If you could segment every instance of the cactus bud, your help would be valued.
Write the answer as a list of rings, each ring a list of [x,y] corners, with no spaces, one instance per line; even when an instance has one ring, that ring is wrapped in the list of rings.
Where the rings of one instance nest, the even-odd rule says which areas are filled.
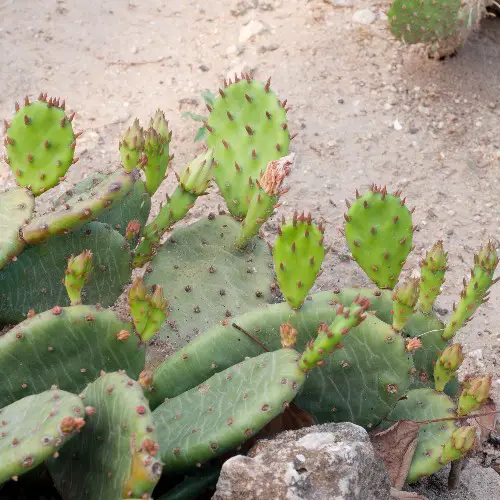
[[[76,257],[72,255],[68,260],[68,265],[65,274],[64,283],[67,293],[72,305],[76,305],[81,303],[81,292],[84,286],[88,281],[90,273],[92,269],[92,253],[90,250],[86,250]]]
[[[167,315],[166,309],[169,302],[163,297],[163,291],[162,287],[157,285],[152,296],[149,300],[148,309],[148,317],[146,325],[142,331],[137,331],[143,341],[147,341],[153,337],[159,330]]]
[[[293,348],[296,342],[297,338],[297,330],[288,322],[280,325],[280,329],[281,343],[283,348]]]
[[[489,396],[489,392],[491,388],[492,380],[492,376],[484,376],[469,379],[464,382],[464,388],[459,398],[458,404],[457,415],[462,416],[467,415],[476,410],[481,406],[481,404],[487,400]]]
[[[157,133],[163,140],[170,141],[172,133],[168,127],[168,122],[165,117],[163,110],[158,109],[155,114],[150,120],[149,124],[149,128],[154,129]]]
[[[415,278],[411,278],[396,289],[393,295],[393,329],[399,332],[403,329],[410,316],[412,315],[419,296],[419,279]]]
[[[438,391],[443,391],[446,383],[454,377],[456,372],[459,368],[464,358],[461,345],[459,344],[452,344],[447,347],[440,355],[434,367],[434,373],[435,389]]]
[[[209,186],[212,177],[213,163],[213,150],[209,149],[206,153],[203,153],[196,157],[191,163],[184,167],[180,175],[180,184],[183,189],[188,192],[198,196],[204,193]]]
[[[140,233],[141,229],[141,225],[139,221],[137,220],[130,220],[127,226],[125,236],[127,240],[128,241],[135,240],[138,236]]]
[[[290,173],[294,158],[294,154],[275,160],[269,162],[264,172],[261,172],[259,180],[260,185],[267,195],[272,196],[276,196],[281,194],[281,190],[284,180]]]
[[[128,303],[130,311],[136,331],[140,334],[146,326],[148,318],[149,306],[149,302],[150,298],[148,294],[148,291],[144,284],[142,277],[138,277],[129,289],[128,298]]]

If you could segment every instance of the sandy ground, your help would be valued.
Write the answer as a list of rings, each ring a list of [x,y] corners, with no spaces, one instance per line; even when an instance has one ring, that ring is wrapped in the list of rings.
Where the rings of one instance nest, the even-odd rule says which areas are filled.
[[[36,4],[27,0],[0,0],[0,117],[11,117],[14,102],[27,94],[36,97],[41,90],[64,97],[69,107],[77,111],[76,128],[85,131],[76,148],[81,159],[59,191],[92,171],[118,167],[118,137],[137,115],[143,122],[160,106],[167,114],[174,132],[171,149],[175,154],[174,166],[178,171],[201,147],[192,143],[198,124],[181,116],[182,111],[205,112],[200,92],[207,88],[216,90],[225,76],[240,70],[251,70],[257,79],[272,77],[273,89],[293,106],[289,116],[291,130],[300,133],[292,144],[298,160],[282,212],[288,215],[297,207],[327,221],[327,239],[332,248],[315,289],[369,283],[356,264],[346,259],[347,247],[340,231],[345,198],[353,198],[355,188],[365,190],[372,182],[386,184],[390,190],[403,189],[410,206],[417,205],[414,219],[421,229],[416,234],[416,249],[404,272],[409,274],[424,250],[442,238],[449,253],[450,271],[437,307],[446,320],[479,245],[488,238],[500,241],[500,63],[500,19],[489,19],[456,57],[443,62],[431,61],[395,41],[387,29],[386,3],[372,0],[320,0],[300,1],[220,0],[206,4],[193,1],[51,0]],[[500,284],[491,292],[491,299],[458,335],[470,357],[465,370],[493,373],[495,397],[500,397]],[[222,202],[215,193],[195,207],[186,220],[191,221],[206,212],[206,207]],[[361,9],[369,9],[373,15],[368,24],[353,23],[353,15]],[[13,183],[4,164],[0,168],[1,188]],[[155,207],[174,184],[173,176],[155,197]],[[245,40],[248,28],[256,28],[257,35]],[[276,230],[275,221],[266,225],[269,234]]]

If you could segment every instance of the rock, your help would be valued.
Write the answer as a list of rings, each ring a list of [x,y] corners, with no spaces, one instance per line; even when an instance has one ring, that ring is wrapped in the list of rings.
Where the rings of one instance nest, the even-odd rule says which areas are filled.
[[[242,27],[239,36],[239,43],[245,43],[254,37],[266,31],[267,31],[267,27],[262,22],[255,20],[250,20],[246,25]]]
[[[262,499],[285,500],[390,500],[390,485],[388,475],[383,464],[376,458],[367,433],[362,427],[349,423],[330,423],[282,433],[270,440],[261,440],[251,449],[247,456],[235,456],[224,463],[213,500],[253,500]]]
[[[357,24],[361,24],[368,25],[373,23],[376,19],[376,15],[369,9],[362,9],[357,11],[353,14],[352,21]]]
[[[500,491],[500,475],[495,472],[492,468],[481,467],[475,460],[470,459],[461,474],[461,482],[457,489],[453,490],[448,490],[447,484],[450,467],[449,465],[437,473],[405,489],[407,489],[417,492],[431,500],[480,500],[497,498]]]

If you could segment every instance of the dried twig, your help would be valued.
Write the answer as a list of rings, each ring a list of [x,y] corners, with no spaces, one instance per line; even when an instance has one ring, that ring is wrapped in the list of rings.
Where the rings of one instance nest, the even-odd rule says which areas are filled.
[[[252,340],[265,350],[266,352],[270,352],[270,351],[266,346],[253,336],[247,331],[235,323],[232,323],[232,326],[246,335]]]

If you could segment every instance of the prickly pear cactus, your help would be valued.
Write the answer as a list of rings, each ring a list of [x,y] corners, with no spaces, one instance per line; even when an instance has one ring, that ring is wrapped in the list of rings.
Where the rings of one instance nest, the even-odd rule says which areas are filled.
[[[219,89],[219,95],[215,101],[205,126],[208,132],[207,146],[214,149],[215,168],[214,177],[231,214],[237,217],[245,217],[251,200],[257,188],[256,183],[260,174],[271,160],[276,160],[288,154],[290,138],[286,116],[286,101],[282,103],[270,88],[270,80],[265,84],[254,80],[248,75],[242,75],[242,80],[236,77],[234,82]]]
[[[124,236],[126,235],[126,229],[130,221],[134,220],[138,220],[141,230],[145,226],[151,209],[151,198],[146,189],[144,182],[138,178],[129,193],[117,203],[113,203],[110,209],[99,214],[96,218],[97,221],[108,224],[114,229]],[[58,205],[66,208],[74,206],[76,203],[95,198],[103,193],[103,186],[109,181],[113,182],[121,177],[121,169],[109,175],[99,174],[92,174],[88,177],[75,185],[63,195],[57,199],[54,205],[57,210]]]
[[[231,318],[251,309],[259,307],[271,301],[272,295],[270,287],[273,277],[271,257],[266,244],[261,240],[256,240],[253,246],[242,251],[236,249],[234,245],[239,229],[239,223],[227,216],[209,216],[209,218],[197,222],[189,226],[174,230],[170,238],[159,250],[152,262],[152,272],[145,275],[145,285],[161,285],[165,290],[170,303],[168,321],[161,326],[160,337],[178,347],[182,346],[200,332],[212,327],[221,322],[231,322]]]
[[[311,216],[306,217],[295,213],[292,221],[279,227],[273,252],[274,264],[280,289],[290,307],[295,309],[300,308],[314,283],[320,270],[325,255],[324,242],[324,228],[320,225],[313,224]]]
[[[73,438],[84,425],[85,410],[82,401],[78,396],[54,388],[42,393],[25,397],[0,410],[1,427],[0,452],[2,459],[0,463],[0,485],[11,478],[20,476],[33,469],[42,463],[61,448],[69,439]]]
[[[138,177],[138,170],[131,173],[122,171],[115,175],[111,176],[100,185],[95,197],[76,202],[73,206],[65,207],[61,207],[60,209],[32,219],[30,223],[23,228],[22,233],[23,238],[27,244],[35,244],[45,240],[50,237],[62,234],[67,234],[68,231],[77,229],[96,218],[99,214],[108,210],[115,204],[119,203],[132,189]]]
[[[434,377],[435,389],[438,391],[443,391],[447,383],[455,377],[457,372],[463,361],[464,357],[461,345],[459,344],[451,344],[439,356],[434,367]]]
[[[15,262],[11,262],[8,267],[0,271],[0,323],[16,323],[25,319],[28,311],[42,312],[56,305],[65,306],[70,304],[63,282],[64,274],[68,259],[72,254],[76,255],[86,249],[93,253],[93,264],[95,271],[92,278],[82,292],[83,302],[89,304],[99,304],[104,307],[112,305],[121,293],[124,286],[130,279],[130,262],[131,258],[127,243],[122,236],[107,225],[94,221],[75,233],[51,238],[46,242],[25,248]]]
[[[251,437],[278,415],[282,413],[296,395],[305,379],[305,375],[299,368],[297,362],[299,354],[291,349],[282,349],[275,352],[265,353],[242,362],[216,374],[196,387],[160,405],[153,413],[153,418],[157,426],[160,448],[160,455],[166,470],[172,471],[188,469],[198,464],[202,464],[223,453],[234,448]]]
[[[47,98],[47,94],[40,94],[39,100],[31,103],[26,96],[23,108],[16,103],[16,112],[8,128],[5,139],[6,153],[5,159],[14,174],[18,185],[29,188],[35,196],[39,195],[59,183],[64,176],[74,160],[74,154],[76,139],[72,126],[73,114],[69,117],[65,114],[65,102],[58,99]]]
[[[457,413],[462,416],[467,415],[481,407],[481,404],[487,401],[491,387],[492,381],[492,376],[484,376],[482,377],[470,378],[465,381],[463,390],[458,401],[458,408]]]
[[[447,253],[444,252],[442,241],[438,241],[426,255],[420,265],[420,293],[417,308],[424,313],[427,314],[431,312],[434,303],[441,290],[441,287],[445,280],[445,275],[447,263]]]
[[[76,257],[72,255],[69,259],[64,279],[64,283],[71,305],[76,305],[81,304],[81,294],[83,288],[88,282],[92,268],[92,253],[88,250],[86,250]]]
[[[34,199],[30,192],[22,187],[0,193],[0,270],[8,264],[8,262],[20,254],[24,247],[24,243],[20,237],[19,233],[24,224],[28,222],[33,212],[35,203]]]
[[[410,210],[405,206],[405,200],[400,198],[400,191],[393,194],[388,193],[386,189],[373,185],[370,191],[361,197],[356,192],[356,199],[351,205],[348,201],[348,210],[345,216],[345,236],[353,257],[368,276],[380,288],[394,288],[411,249],[414,229]]]
[[[414,312],[419,295],[419,282],[418,278],[411,278],[399,286],[395,291],[393,295],[393,320],[392,327],[398,332],[400,332],[408,321],[408,320]]]
[[[58,489],[64,498],[79,500],[96,499],[117,500],[134,497],[148,498],[161,475],[162,465],[158,459],[158,445],[155,429],[149,408],[138,383],[120,372],[105,374],[87,387],[82,395],[84,404],[93,409],[89,413],[86,424],[79,436],[61,450],[59,457],[51,459],[47,462],[49,469]]]
[[[470,449],[460,445],[459,455],[450,453],[451,449],[458,450],[454,443],[458,426],[456,420],[443,420],[441,421],[424,424],[420,427],[417,446],[407,478],[407,483],[413,483],[424,477],[432,474],[438,471],[453,459],[459,458]],[[388,428],[396,421],[407,419],[421,421],[450,418],[456,415],[456,407],[453,401],[443,393],[439,393],[428,388],[410,390],[404,399],[400,400],[380,428]]]
[[[50,310],[33,316],[14,327],[0,339],[0,378],[3,382],[0,386],[0,407],[10,404],[18,399],[47,390],[55,384],[63,390],[78,393],[99,376],[101,370],[110,371],[123,369],[132,377],[137,377],[144,366],[145,350],[138,347],[138,339],[134,336],[131,324],[118,319],[114,312],[87,306],[76,306],[64,308],[56,306]]]

